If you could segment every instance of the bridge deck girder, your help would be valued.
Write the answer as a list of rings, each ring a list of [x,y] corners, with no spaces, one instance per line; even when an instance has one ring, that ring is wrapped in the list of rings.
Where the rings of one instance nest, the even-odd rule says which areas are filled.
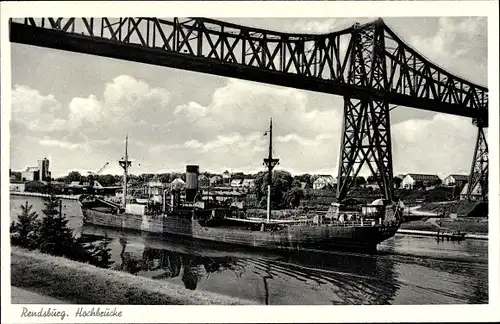
[[[157,40],[149,44],[150,33],[134,31],[134,24],[128,28],[130,34],[118,37],[122,29],[113,30],[116,35],[107,37],[84,35],[70,32],[68,25],[75,22],[68,21],[63,32],[64,23],[55,21],[58,28],[43,28],[11,21],[10,30],[11,41],[20,43],[132,61],[161,66],[242,79],[300,89],[361,99],[385,101],[391,104],[472,118],[482,119],[486,124],[488,118],[487,99],[487,89],[474,85],[436,69],[431,63],[427,66],[421,59],[397,39],[391,38],[386,41],[399,45],[397,53],[385,50],[388,71],[385,90],[351,84],[347,80],[347,65],[349,67],[350,45],[342,51],[338,43],[337,34],[332,38],[310,41],[315,45],[306,54],[305,41],[292,52],[282,44],[283,48],[275,48],[274,57],[269,48],[264,51],[266,36],[259,35],[261,48],[254,47],[254,41],[242,43],[253,63],[241,64],[240,56],[246,54],[237,52],[235,48],[229,54],[230,44],[222,30],[217,32],[220,39],[213,39],[214,44],[205,44],[217,59],[205,57],[200,51],[191,53],[194,49],[189,48],[188,53],[183,53],[179,48],[197,40],[192,34],[195,28],[199,29],[201,25],[181,25],[187,30],[174,32],[170,35],[163,35],[167,40],[177,38],[176,42],[180,45],[169,50],[161,47]],[[266,57],[282,63],[276,65],[266,62]],[[131,42],[133,34],[141,40],[136,43]],[[240,62],[234,62],[232,57],[237,57]],[[239,35],[240,38],[250,37],[247,32],[247,36]],[[284,40],[287,36],[280,35]],[[261,61],[254,61],[260,57]]]

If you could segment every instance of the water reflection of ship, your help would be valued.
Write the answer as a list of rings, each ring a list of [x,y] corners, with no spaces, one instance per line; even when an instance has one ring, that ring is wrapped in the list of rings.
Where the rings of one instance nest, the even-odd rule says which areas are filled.
[[[143,250],[142,254],[139,258],[126,251],[127,241],[123,236],[119,241],[122,248],[120,255],[121,259],[121,263],[117,269],[125,271],[135,274],[142,272],[160,272],[151,276],[151,278],[161,280],[159,279],[175,278],[180,276],[185,288],[195,290],[200,279],[205,275],[226,270],[236,270],[236,260],[230,257],[222,258],[218,258],[206,257],[181,253],[172,250],[153,248],[145,246]]]
[[[390,302],[398,289],[398,284],[394,272],[394,261],[390,258],[380,258],[376,256],[363,254],[298,252],[284,251],[278,254],[265,252],[259,253],[249,253],[220,250],[209,245],[201,246],[189,241],[159,239],[143,233],[134,233],[84,226],[84,234],[105,234],[120,241],[121,248],[120,255],[121,262],[117,260],[119,270],[159,280],[181,280],[186,288],[192,290],[197,289],[203,280],[210,281],[213,274],[218,273],[223,275],[226,280],[222,281],[224,293],[240,297],[249,297],[258,289],[260,295],[254,297],[264,304],[301,304],[308,303],[359,304],[386,304]],[[315,299],[319,288],[324,296]],[[289,294],[302,297],[296,299],[286,297]],[[255,281],[262,283],[255,288]],[[204,286],[213,287],[208,281]],[[134,250],[138,242],[141,248]],[[286,291],[279,286],[286,285]],[[236,276],[237,280],[227,278]],[[289,289],[297,290],[290,293]],[[221,282],[220,275],[217,282]]]

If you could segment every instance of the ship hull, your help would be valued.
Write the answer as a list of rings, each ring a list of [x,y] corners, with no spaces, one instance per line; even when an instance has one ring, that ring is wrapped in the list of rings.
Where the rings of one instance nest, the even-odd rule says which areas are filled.
[[[84,224],[88,224],[114,228],[136,230],[167,235],[183,236],[200,240],[269,249],[299,249],[303,248],[328,250],[333,249],[376,251],[377,244],[391,237],[396,233],[398,226],[339,226],[317,225],[289,225],[280,230],[272,231],[261,231],[235,227],[214,227],[202,226],[198,221],[174,216],[160,216],[156,217],[144,215],[124,214],[115,214],[82,207],[83,218]]]

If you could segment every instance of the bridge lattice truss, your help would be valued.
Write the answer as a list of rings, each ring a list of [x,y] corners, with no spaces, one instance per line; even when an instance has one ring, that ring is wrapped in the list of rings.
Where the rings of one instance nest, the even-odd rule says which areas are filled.
[[[178,19],[138,18],[30,18],[12,19],[10,26],[11,41],[28,44],[153,64],[339,95],[344,96],[344,119],[338,178],[337,197],[341,200],[348,195],[362,166],[367,164],[386,198],[393,199],[393,175],[389,110],[393,104],[472,118],[478,127],[478,142],[470,176],[469,193],[479,184],[487,182],[487,161],[487,147],[483,130],[488,124],[488,89],[458,77],[430,62],[400,39],[381,19],[364,25],[356,25],[343,30],[320,35],[283,33],[237,25],[205,18]],[[483,196],[487,195],[487,186],[482,186]]]

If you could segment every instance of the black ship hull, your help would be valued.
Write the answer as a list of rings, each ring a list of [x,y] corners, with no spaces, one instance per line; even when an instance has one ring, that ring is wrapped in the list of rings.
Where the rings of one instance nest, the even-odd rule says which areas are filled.
[[[226,221],[216,226],[207,226],[195,219],[171,215],[164,215],[154,216],[123,213],[115,214],[86,207],[82,205],[83,220],[85,224],[101,226],[119,229],[126,229],[186,237],[199,240],[268,249],[317,249],[328,250],[335,249],[376,251],[377,244],[393,236],[398,229],[397,225],[362,224],[324,225],[302,224],[291,224],[270,230],[259,230],[246,224],[236,222]]]

